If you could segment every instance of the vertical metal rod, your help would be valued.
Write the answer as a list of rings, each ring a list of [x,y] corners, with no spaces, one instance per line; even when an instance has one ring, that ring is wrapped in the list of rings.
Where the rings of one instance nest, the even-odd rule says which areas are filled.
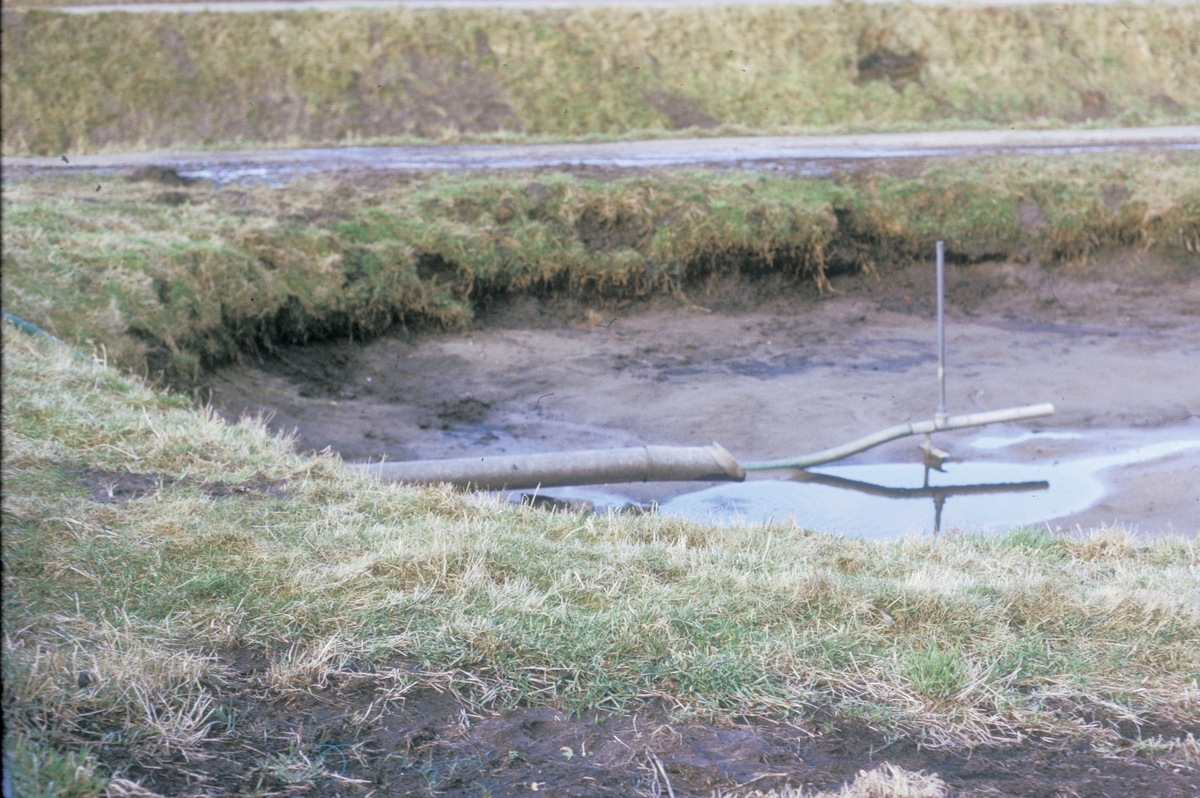
[[[941,421],[945,419],[947,413],[946,400],[945,373],[945,305],[944,300],[945,288],[944,265],[944,243],[941,239],[936,244],[937,317],[938,351],[938,377],[940,390],[939,399],[935,420]]]

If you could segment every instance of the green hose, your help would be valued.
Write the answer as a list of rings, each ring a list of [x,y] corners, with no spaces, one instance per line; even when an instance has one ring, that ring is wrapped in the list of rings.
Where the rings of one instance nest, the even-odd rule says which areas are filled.
[[[67,345],[63,341],[52,334],[33,324],[7,311],[3,311],[2,314],[4,319],[11,322],[24,332],[33,335],[45,337],[61,345]]]
[[[95,361],[95,357],[89,357],[75,348],[68,345],[64,341],[45,330],[5,310],[2,313],[3,319],[12,323],[24,333],[45,338],[67,348],[74,354],[76,358]]]

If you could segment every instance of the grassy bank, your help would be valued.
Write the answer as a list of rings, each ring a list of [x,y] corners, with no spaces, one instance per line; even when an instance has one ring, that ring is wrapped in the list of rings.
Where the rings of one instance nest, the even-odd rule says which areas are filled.
[[[364,482],[330,458],[301,459],[252,420],[233,426],[5,325],[3,354],[4,710],[6,753],[23,785],[56,773],[81,781],[80,796],[127,768],[204,769],[206,753],[252,747],[265,774],[286,755],[318,763],[318,738],[271,736],[235,712],[341,686],[361,697],[363,713],[343,751],[365,744],[382,712],[421,685],[435,684],[485,708],[527,704],[623,712],[650,705],[669,707],[673,717],[786,716],[801,724],[851,717],[934,746],[989,745],[1033,735],[1114,754],[1188,767],[1198,752],[1179,730],[1196,719],[1200,667],[1200,557],[1194,541],[1141,542],[1113,529],[1070,538],[1022,529],[1003,536],[869,542],[840,539],[790,526],[718,529],[657,517],[551,515],[482,497]],[[265,658],[253,672],[237,667],[251,652]],[[140,493],[112,491],[140,474]],[[312,781],[334,778],[317,766]],[[1161,730],[1141,737],[1137,723]]]
[[[1180,152],[1174,155],[1007,159],[984,162],[936,162],[916,178],[852,173],[836,180],[797,178],[777,174],[677,172],[635,176],[605,182],[555,174],[295,182],[281,188],[186,186],[114,178],[32,180],[5,184],[3,306],[88,351],[95,345],[116,365],[185,386],[203,369],[257,348],[337,336],[372,337],[394,325],[467,326],[479,305],[505,293],[563,294],[598,303],[670,292],[682,297],[715,274],[781,274],[822,285],[833,272],[885,270],[927,256],[940,236],[954,260],[1037,257],[1067,267],[1110,245],[1136,245],[1187,258],[1200,251],[1200,157]]]
[[[42,11],[5,11],[3,27],[3,153],[57,155],[108,149],[387,141],[645,136],[682,130],[733,133],[890,130],[966,127],[1172,124],[1200,120],[1200,80],[1194,65],[1200,10],[1195,4],[1084,5],[990,8],[835,4],[819,7],[742,7],[694,10],[581,9],[568,11],[396,10],[238,14],[66,16]]]

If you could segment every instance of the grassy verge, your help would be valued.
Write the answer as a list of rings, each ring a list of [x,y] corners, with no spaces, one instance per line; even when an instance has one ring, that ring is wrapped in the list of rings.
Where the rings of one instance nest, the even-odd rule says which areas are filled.
[[[657,517],[551,515],[478,496],[365,482],[330,458],[301,459],[252,419],[234,426],[41,340],[4,325],[3,590],[5,751],[27,794],[89,794],[130,762],[184,769],[235,731],[229,700],[272,701],[348,679],[371,685],[366,714],[421,684],[437,684],[482,707],[540,705],[622,712],[655,703],[679,717],[768,716],[855,718],[938,746],[994,744],[1031,735],[1184,766],[1198,751],[1183,735],[1138,739],[1136,724],[1180,730],[1200,713],[1200,553],[1194,540],[1138,541],[1116,529],[1063,538],[1026,528],[1001,536],[856,542],[790,526],[718,529]],[[80,481],[82,471],[145,474],[151,486],[139,499],[106,502]],[[232,661],[248,650],[267,655],[251,682],[233,680]],[[211,487],[258,480],[288,492],[253,495]],[[55,773],[80,782],[75,792],[38,792]]]
[[[801,179],[777,174],[676,172],[636,176],[605,182],[561,174],[485,176],[447,175],[415,180],[293,182],[282,188],[182,187],[120,179],[34,180],[5,184],[3,306],[80,347],[100,346],[113,364],[185,387],[201,370],[254,348],[337,336],[368,337],[396,324],[466,326],[480,303],[505,292],[563,293],[592,301],[686,292],[710,275],[783,273],[819,285],[834,271],[885,271],[889,265],[927,256],[936,238],[945,238],[950,257],[960,259],[1040,257],[1047,262],[1076,262],[1109,245],[1136,245],[1190,258],[1200,251],[1200,155],[1181,153],[1161,156],[1132,155],[936,163],[915,178],[853,173],[839,180]]]
[[[566,11],[394,10],[253,14],[63,15],[42,11],[4,11],[2,73],[4,154],[58,155],[107,149],[424,140],[563,138],[661,135],[668,131],[739,133],[889,130],[968,127],[1171,124],[1200,120],[1200,79],[1193,65],[1200,10],[1194,4],[1084,5],[990,8],[833,4],[820,7],[750,7],[646,10],[589,8]]]

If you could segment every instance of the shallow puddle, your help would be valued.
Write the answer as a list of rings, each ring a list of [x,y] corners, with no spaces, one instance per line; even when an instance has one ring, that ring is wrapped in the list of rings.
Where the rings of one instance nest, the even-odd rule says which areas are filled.
[[[1104,453],[1070,456],[1080,448],[1091,449],[1098,443],[1092,434],[1062,431],[1020,432],[1007,435],[978,434],[956,446],[961,461],[946,462],[941,472],[917,463],[880,462],[819,467],[782,479],[751,479],[745,482],[722,484],[664,499],[657,508],[661,514],[706,523],[741,525],[793,521],[800,526],[843,535],[876,539],[941,531],[992,532],[1074,518],[1098,506],[1112,491],[1112,482],[1134,466],[1144,465],[1170,472],[1194,470],[1200,462],[1200,437],[1190,428],[1183,437],[1130,446],[1106,446]],[[561,488],[542,492],[543,496],[575,502],[589,502],[602,512],[637,504],[619,493],[591,488]],[[1045,455],[1023,462],[989,459],[1006,455],[1024,461],[1032,447]],[[520,501],[520,492],[509,497]]]
[[[917,463],[830,466],[803,472],[789,480],[764,480],[718,486],[679,496],[659,506],[661,514],[726,525],[794,520],[800,526],[855,536],[882,538],[908,533],[945,530],[994,531],[1042,523],[1082,512],[1100,501],[1108,491],[1101,475],[1109,469],[1154,461],[1200,447],[1200,439],[1155,443],[1115,454],[1049,462],[949,462],[941,473]],[[973,443],[980,448],[997,448],[998,439],[984,438]]]

